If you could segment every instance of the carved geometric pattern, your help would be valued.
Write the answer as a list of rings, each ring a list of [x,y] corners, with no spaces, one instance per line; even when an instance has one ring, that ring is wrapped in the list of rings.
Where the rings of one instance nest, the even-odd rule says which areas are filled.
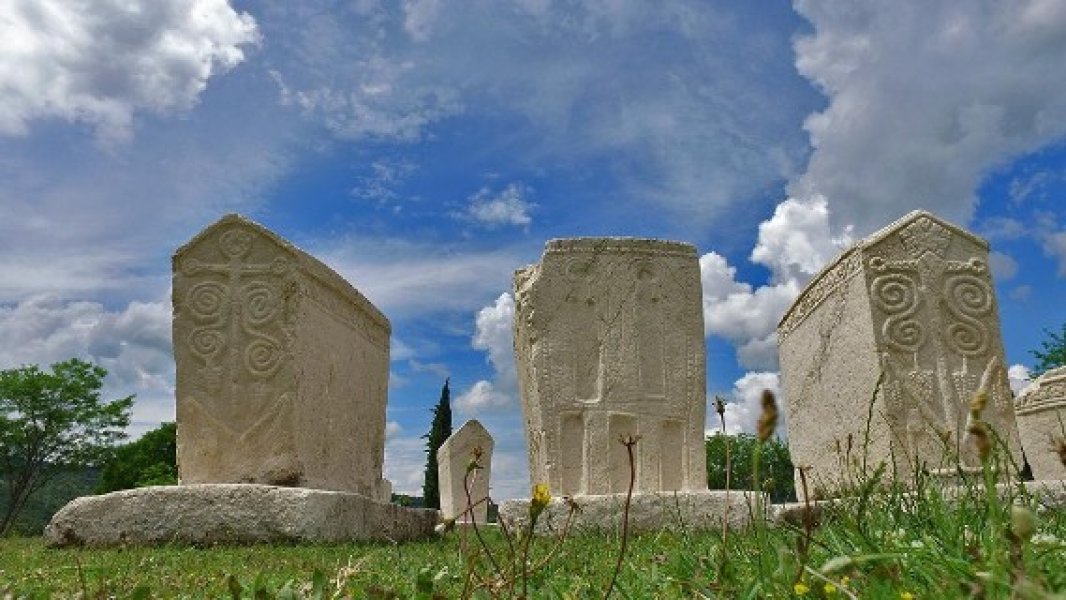
[[[918,351],[925,342],[925,333],[921,322],[914,318],[920,304],[916,294],[917,284],[911,276],[900,273],[891,273],[876,277],[871,284],[872,299],[877,307],[886,314],[886,318],[882,326],[882,331],[886,345],[895,350],[912,353]]]
[[[993,311],[992,294],[989,284],[983,279],[969,274],[957,274],[947,278],[945,285],[946,308],[954,319],[946,328],[947,338],[953,350],[963,356],[970,357],[982,356],[988,354],[991,335],[981,317],[986,317]]]
[[[951,234],[946,228],[923,215],[902,229],[899,234],[904,249],[914,258],[920,258],[927,253],[931,253],[943,258],[951,239]]]
[[[861,265],[861,257],[859,252],[854,251],[844,257],[828,271],[822,274],[811,287],[807,288],[788,313],[778,327],[778,337],[782,339],[797,328],[817,307],[839,287],[860,271]]]

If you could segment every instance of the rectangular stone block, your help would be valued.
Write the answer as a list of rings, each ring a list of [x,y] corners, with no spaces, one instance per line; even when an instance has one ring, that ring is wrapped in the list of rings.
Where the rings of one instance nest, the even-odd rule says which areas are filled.
[[[354,492],[385,501],[388,487],[382,476],[390,327],[388,320],[370,302],[331,269],[263,227],[237,215],[229,215],[212,224],[175,252],[173,259],[173,339],[176,368],[178,466],[181,483],[260,483]]]
[[[794,465],[808,467],[816,498],[828,495],[860,473],[868,473],[882,463],[903,482],[909,481],[916,467],[950,475],[959,460],[964,468],[977,469],[979,464],[965,426],[970,401],[986,371],[990,379],[990,401],[983,415],[1010,449],[1011,456],[1020,463],[1020,448],[1004,360],[995,295],[988,264],[987,242],[924,211],[915,211],[845,251],[813,279],[778,324],[782,386],[787,406],[789,445]]]
[[[457,519],[461,522],[469,522],[472,518],[479,523],[487,523],[489,484],[491,473],[491,462],[494,443],[493,438],[478,420],[470,420],[465,423],[449,437],[438,449],[437,456],[441,516],[445,519]],[[476,448],[480,456],[478,461],[482,468],[470,473],[467,479],[467,468],[473,459]],[[475,504],[471,513],[460,515],[465,512],[469,504]],[[468,503],[467,488],[470,494]]]
[[[1066,367],[1061,367],[1043,374],[1016,399],[1015,408],[1021,443],[1034,478],[1038,480],[1066,480]]]
[[[621,436],[640,436],[635,448],[636,490],[642,492],[706,490],[704,435],[706,403],[705,376],[705,350],[699,266],[695,248],[685,243],[633,238],[584,238],[549,240],[540,263],[515,272],[515,356],[519,374],[531,472],[534,483],[547,483],[553,495],[623,493],[628,488],[630,468]]]

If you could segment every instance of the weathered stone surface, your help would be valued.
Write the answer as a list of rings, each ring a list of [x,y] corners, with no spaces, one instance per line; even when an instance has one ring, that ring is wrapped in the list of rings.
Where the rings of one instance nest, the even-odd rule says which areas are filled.
[[[149,487],[75,499],[55,514],[44,532],[50,546],[78,546],[155,545],[171,543],[200,545],[287,542],[311,542],[316,543],[367,540],[399,541],[420,539],[433,535],[438,511],[408,508],[374,501],[359,494],[252,484],[196,484],[188,485]]]
[[[585,238],[550,240],[540,263],[515,272],[515,352],[521,387],[531,475],[534,483],[547,483],[553,495],[618,493],[627,490],[630,471],[625,447],[618,442],[620,436],[642,436],[636,447],[636,491],[706,490],[705,451],[703,441],[705,421],[705,355],[699,266],[695,248],[688,244],[656,240],[621,238]]]
[[[778,334],[783,391],[786,400],[790,450],[794,464],[808,467],[815,497],[830,495],[854,470],[872,469],[884,461],[902,482],[909,480],[916,463],[934,471],[952,466],[957,452],[965,465],[977,467],[972,444],[964,438],[968,404],[987,371],[991,398],[983,416],[1006,442],[1017,461],[1021,456],[1003,353],[996,302],[988,265],[988,243],[924,211],[913,212],[844,252],[813,279],[779,323]]]
[[[721,530],[724,519],[732,530],[750,525],[752,514],[758,514],[756,498],[751,492],[699,491],[646,493],[634,494],[629,511],[629,531],[633,533],[671,530]],[[570,531],[589,533],[599,532],[616,533],[621,531],[626,494],[608,494],[604,495],[585,495],[572,497],[580,510],[574,514]],[[554,497],[537,520],[536,534],[558,534],[564,529],[570,510],[566,500]],[[512,531],[523,531],[528,527],[530,500],[508,500],[500,506],[499,518]],[[769,513],[770,506],[764,495],[762,507]]]
[[[1035,480],[1066,480],[1066,458],[1059,454],[1061,448],[1066,447],[1066,367],[1061,367],[1043,374],[1015,400],[1015,412],[1022,445]]]
[[[468,483],[471,501],[476,504],[473,509],[473,518],[482,524],[487,521],[488,500],[481,501],[488,497],[492,455],[494,444],[493,438],[478,420],[470,420],[465,423],[448,438],[439,448],[437,453],[441,516],[446,519],[456,518],[468,507],[466,488],[464,484],[468,466],[473,458],[475,448],[480,450],[479,464],[484,468],[472,472]],[[470,520],[470,513],[463,515],[460,521]]]
[[[173,340],[176,365],[177,453],[181,483],[264,483],[354,492],[387,501],[387,487],[382,475],[390,326],[386,318],[350,284],[326,266],[264,228],[237,215],[227,215],[177,250],[173,258]]]

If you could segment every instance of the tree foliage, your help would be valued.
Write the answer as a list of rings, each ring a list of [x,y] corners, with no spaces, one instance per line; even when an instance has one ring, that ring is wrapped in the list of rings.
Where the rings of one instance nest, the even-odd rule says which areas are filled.
[[[171,485],[177,483],[176,448],[176,423],[170,422],[144,434],[141,438],[118,447],[108,461],[104,464],[96,492],[101,493],[152,485]]]
[[[0,371],[0,473],[7,496],[6,507],[0,519],[0,534],[6,534],[10,529],[14,519],[32,495],[61,472],[81,470],[90,465],[99,465],[107,458],[115,442],[125,437],[123,430],[129,423],[129,412],[133,402],[132,396],[108,402],[101,401],[100,391],[107,370],[78,359],[52,364],[51,371],[43,371],[35,365]]]
[[[427,441],[427,461],[426,465],[423,492],[425,507],[439,509],[440,505],[437,457],[438,448],[452,435],[452,418],[450,398],[449,382],[446,378],[439,401],[433,410],[433,418],[430,431],[424,437]]]
[[[706,440],[706,463],[708,475],[708,488],[713,489],[726,489],[726,444],[729,444],[731,470],[730,489],[754,490],[753,473],[753,460],[756,448],[760,442],[757,436],[743,433],[735,435],[711,435]],[[773,501],[777,502],[795,499],[794,470],[786,444],[776,438],[770,438],[763,447],[760,466],[761,489],[769,493]]]
[[[1041,342],[1041,349],[1029,351],[1037,361],[1031,371],[1031,377],[1035,378],[1047,371],[1066,365],[1066,323],[1064,323],[1061,332],[1056,333],[1046,329],[1044,331],[1049,338]]]

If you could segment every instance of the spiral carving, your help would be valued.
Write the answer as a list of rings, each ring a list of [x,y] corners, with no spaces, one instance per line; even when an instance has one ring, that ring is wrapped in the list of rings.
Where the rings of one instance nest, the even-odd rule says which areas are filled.
[[[268,285],[261,283],[252,283],[244,287],[242,291],[242,297],[244,309],[243,313],[248,324],[254,326],[260,326],[268,323],[276,317],[281,307],[280,302],[276,294]]]
[[[271,374],[279,366],[282,356],[281,350],[276,343],[270,340],[262,339],[257,339],[249,343],[245,350],[244,356],[246,365],[250,372],[254,375],[262,376]]]
[[[956,352],[966,357],[974,357],[986,354],[989,349],[990,334],[986,325],[981,319],[991,313],[994,306],[990,286],[982,279],[973,275],[961,274],[949,278],[946,283],[946,306],[954,321],[946,327],[948,341]]]
[[[872,298],[876,306],[887,315],[882,328],[885,343],[891,348],[906,352],[915,352],[925,343],[925,330],[921,323],[914,318],[918,305],[915,291],[917,286],[912,278],[903,274],[896,273],[878,276],[871,284]]]
[[[189,337],[189,348],[196,354],[202,357],[207,358],[217,355],[223,350],[225,343],[224,337],[220,331],[214,329],[204,328],[200,328],[193,331]]]
[[[195,319],[202,321],[213,321],[221,317],[227,298],[226,288],[220,282],[206,281],[194,285],[187,294],[186,305]]]

